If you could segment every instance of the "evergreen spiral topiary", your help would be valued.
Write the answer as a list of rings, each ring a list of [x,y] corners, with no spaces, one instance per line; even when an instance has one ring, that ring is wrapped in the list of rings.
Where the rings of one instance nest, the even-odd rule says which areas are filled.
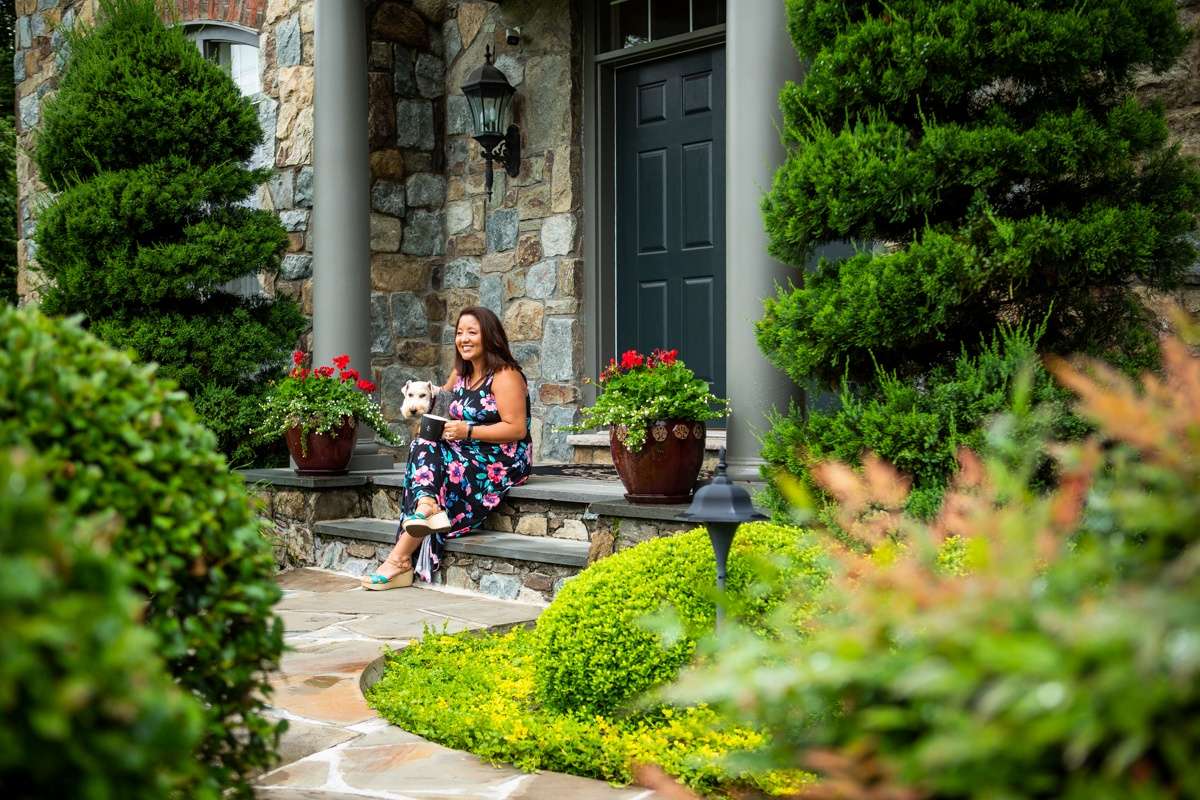
[[[684,534],[650,540],[595,563],[564,586],[537,622],[536,684],[539,697],[555,710],[580,714],[606,714],[647,689],[671,680],[693,655],[698,639],[713,628],[716,608],[711,595],[715,581],[715,560],[707,532],[700,528]],[[743,524],[735,537],[728,565],[727,590],[734,605],[733,615],[752,625],[779,602],[785,588],[804,580],[818,582],[824,579],[820,548],[798,529],[761,523]],[[683,629],[676,642],[664,647],[659,635],[642,625],[642,620],[668,606],[675,610]],[[753,593],[747,591],[757,575],[754,559],[782,559],[780,579],[770,592]]]
[[[202,714],[197,704],[174,685],[154,650],[156,638],[138,625],[139,599],[129,587],[129,569],[107,551],[115,521],[103,518],[81,523],[52,511],[44,467],[20,451],[0,451],[0,656],[0,784],[10,798],[66,797],[156,800],[173,795],[195,775],[197,767],[191,751],[200,738]],[[216,792],[202,790],[188,796],[216,798]]]
[[[0,449],[18,447],[40,455],[55,502],[74,515],[114,513],[123,525],[112,542],[113,553],[129,565],[134,585],[146,596],[145,623],[158,637],[157,649],[177,682],[200,700],[205,710],[204,735],[195,755],[206,771],[194,792],[222,787],[249,798],[248,776],[272,763],[280,726],[262,716],[269,685],[266,673],[277,666],[282,650],[282,627],[271,608],[281,595],[274,581],[274,559],[241,478],[230,472],[211,432],[200,423],[185,395],[168,382],[155,379],[155,367],[139,365],[81,329],[76,321],[53,321],[35,309],[0,308]]]
[[[1156,347],[1136,285],[1170,289],[1197,256],[1187,238],[1200,211],[1200,172],[1170,144],[1162,108],[1144,105],[1131,95],[1135,69],[1166,70],[1180,54],[1188,36],[1177,21],[1175,0],[971,0],[872,2],[787,0],[789,32],[808,69],[804,82],[785,86],[781,96],[787,157],[762,205],[772,254],[802,268],[819,247],[836,241],[856,242],[856,252],[840,261],[823,261],[798,285],[779,290],[758,326],[759,344],[769,359],[799,383],[832,385],[849,376],[855,395],[870,401],[886,393],[882,385],[899,381],[936,407],[937,383],[957,380],[954,359],[975,357],[992,345],[998,326],[1044,326],[1039,352],[1091,351],[1134,371],[1154,365]],[[803,449],[826,436],[795,417],[792,439]],[[946,436],[915,444],[917,461],[941,456]]]
[[[234,296],[220,287],[241,276],[276,270],[287,233],[273,212],[245,207],[244,202],[269,176],[269,170],[251,170],[243,166],[263,137],[254,108],[225,73],[205,59],[179,28],[163,25],[155,0],[102,0],[99,23],[93,30],[69,33],[70,54],[57,93],[46,102],[34,156],[40,175],[57,197],[39,216],[36,237],[38,266],[51,281],[42,298],[49,313],[82,315],[101,338],[154,360],[191,395],[206,424],[216,432],[221,449],[237,464],[256,459],[248,432],[268,379],[279,374],[305,322],[295,303],[284,296],[271,301]]]

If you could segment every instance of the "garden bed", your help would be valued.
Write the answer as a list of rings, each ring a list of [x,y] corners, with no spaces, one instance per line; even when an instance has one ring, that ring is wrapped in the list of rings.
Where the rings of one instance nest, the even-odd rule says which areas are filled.
[[[807,777],[802,773],[757,775],[726,767],[726,757],[761,747],[767,742],[759,732],[730,724],[708,707],[682,709],[664,708],[622,716],[561,714],[540,704],[535,691],[535,631],[521,628],[502,634],[433,634],[407,648],[388,654],[382,677],[367,692],[368,703],[389,721],[410,732],[452,748],[466,750],[492,763],[508,763],[526,771],[551,770],[626,784],[632,781],[634,765],[652,762],[696,791],[726,797],[731,790],[749,790],[767,796],[793,793]]]

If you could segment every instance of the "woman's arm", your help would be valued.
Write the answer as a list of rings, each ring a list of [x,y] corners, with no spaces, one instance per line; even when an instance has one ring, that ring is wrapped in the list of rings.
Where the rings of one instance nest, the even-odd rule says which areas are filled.
[[[440,386],[441,391],[451,391],[458,379],[458,374],[456,369],[452,369],[446,383],[441,388]]]
[[[492,381],[492,389],[497,401],[497,409],[501,417],[501,422],[487,425],[475,425],[469,438],[481,441],[495,443],[508,443],[522,440],[527,435],[526,414],[526,398],[527,386],[523,377],[519,371],[511,368],[496,373]],[[452,421],[445,426],[443,438],[458,439],[467,438],[467,422]]]

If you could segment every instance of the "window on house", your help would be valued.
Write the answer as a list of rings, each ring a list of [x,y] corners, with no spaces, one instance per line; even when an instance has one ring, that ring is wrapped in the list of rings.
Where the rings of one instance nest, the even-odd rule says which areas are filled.
[[[203,56],[217,65],[231,77],[243,96],[251,97],[256,105],[263,100],[257,33],[226,25],[206,23],[185,28],[188,37],[195,42]],[[249,274],[223,284],[220,289],[235,295],[246,297],[255,297],[264,295],[263,286],[257,274]],[[253,195],[242,203],[250,207],[258,207]]]
[[[234,27],[207,23],[188,27],[187,32],[205,57],[219,66],[230,76],[244,96],[253,96],[262,92],[261,73],[257,33]]]
[[[622,49],[714,26],[725,22],[725,0],[598,0],[597,51],[602,52]]]

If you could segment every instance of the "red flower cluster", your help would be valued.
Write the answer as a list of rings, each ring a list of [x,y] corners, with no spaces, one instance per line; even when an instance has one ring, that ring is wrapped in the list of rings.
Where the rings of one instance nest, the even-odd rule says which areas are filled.
[[[341,382],[353,381],[358,388],[365,392],[374,392],[377,386],[370,381],[361,378],[359,371],[349,366],[351,359],[345,353],[332,359],[333,366],[320,366],[310,371],[300,366],[305,362],[306,355],[303,351],[295,350],[292,355],[294,367],[290,373],[290,377],[302,380],[312,377],[317,378],[332,378],[336,373]]]
[[[654,349],[648,357],[632,349],[623,353],[619,362],[615,359],[611,359],[608,365],[601,374],[598,380],[602,383],[621,373],[630,371],[644,366],[648,369],[652,369],[658,366],[668,366],[677,362],[678,349],[665,350],[661,349]]]

